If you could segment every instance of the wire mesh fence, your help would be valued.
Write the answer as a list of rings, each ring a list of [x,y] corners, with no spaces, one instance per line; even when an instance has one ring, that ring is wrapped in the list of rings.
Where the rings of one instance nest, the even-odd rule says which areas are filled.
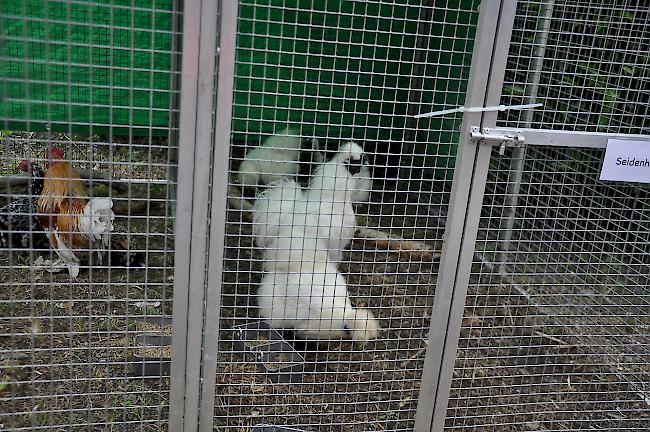
[[[295,6],[253,1],[240,1],[229,199],[216,392],[215,426],[222,430],[245,430],[260,424],[289,425],[304,430],[413,430],[427,337],[453,166],[452,147],[458,135],[460,116],[409,123],[405,114],[431,110],[432,104],[457,105],[463,101],[479,4],[475,2],[404,5],[391,2],[300,2]],[[356,235],[337,261],[331,253],[319,258],[319,233],[323,223],[331,228],[330,236]],[[311,325],[335,335],[315,342],[299,318],[306,317],[298,304],[310,309]],[[299,184],[267,187],[276,179],[297,176]],[[335,289],[348,302],[347,311],[327,293]],[[275,237],[265,238],[259,232],[274,224],[279,224]],[[363,146],[363,153],[348,152],[349,140]],[[344,168],[367,158],[359,173]],[[281,270],[283,253],[288,253],[288,270]],[[348,319],[351,306],[360,317]],[[275,329],[258,322],[265,318]],[[372,326],[381,327],[375,336]]]
[[[181,174],[200,183],[183,202],[193,208],[182,226],[209,239],[182,238],[190,253],[182,261],[203,276],[188,277],[183,342],[185,389],[170,396],[172,288],[174,284],[178,115],[182,15],[179,1],[149,2],[22,1],[0,3],[1,118],[0,303],[0,430],[164,430],[173,415],[190,425],[190,404],[215,386],[214,429],[239,431],[270,423],[314,431],[413,430],[426,354],[441,348],[427,346],[456,158],[462,114],[414,120],[414,114],[464,105],[479,16],[479,1],[368,2],[239,0],[231,140],[222,140],[224,112],[219,93],[196,96],[194,109],[214,103],[217,109],[196,113],[195,128],[179,135],[202,142],[189,157],[200,170]],[[604,150],[567,147],[514,149],[491,161],[445,426],[451,430],[646,430],[649,419],[648,187],[639,185],[604,183],[597,179]],[[543,102],[541,110],[503,113],[498,124],[513,127],[647,134],[647,7],[631,2],[617,4],[548,1],[519,2],[502,99],[504,104]],[[109,242],[72,241],[90,222],[69,210],[74,201],[82,208],[109,198],[115,218]],[[225,230],[221,294],[218,302],[209,302],[214,240]],[[227,196],[215,203],[217,160],[224,141],[229,143]],[[210,376],[209,342],[210,316],[220,316],[215,384]],[[191,36],[223,46],[217,24],[214,35],[197,24]],[[56,165],[69,164],[62,179],[53,178]],[[61,194],[59,213],[44,205]],[[207,57],[198,47],[194,66],[200,68]],[[221,51],[216,51],[217,68],[228,68]],[[75,221],[75,229],[59,224],[59,215]],[[169,406],[178,393],[186,406]],[[227,223],[214,223],[223,209]],[[192,10],[202,27],[206,18]]]
[[[0,225],[0,288],[0,430],[112,430],[118,427],[124,430],[163,430],[168,415],[169,381],[160,370],[169,367],[170,320],[174,254],[174,219],[176,140],[174,97],[180,13],[172,2],[156,2],[146,7],[135,7],[128,2],[95,3],[50,1],[42,2],[3,2],[0,7],[1,117],[0,155],[2,170]],[[107,244],[89,234],[98,228],[84,212],[111,200],[113,229]],[[154,379],[146,379],[143,357],[159,364]],[[45,207],[43,199],[59,199],[57,206]]]
[[[548,0],[519,2],[508,67],[503,90],[505,104],[519,104],[528,97],[544,104],[530,119],[531,111],[510,111],[501,115],[499,125],[508,126],[613,133],[648,134],[648,94],[647,90],[649,51],[648,21],[650,12],[645,4],[633,1],[614,3],[603,1],[589,2]]]
[[[485,201],[480,239],[478,244],[459,348],[447,425],[450,430],[483,428],[531,430],[646,430],[648,422],[648,299],[647,186],[607,184],[599,181],[598,176],[603,150],[529,147],[526,154],[517,219],[504,273],[495,262],[506,185],[511,174],[507,161],[495,161]]]
[[[648,185],[605,182],[599,181],[604,149],[572,148],[573,142],[559,143],[562,147],[530,146],[493,157],[483,208],[480,229],[463,323],[446,426],[450,430],[646,430],[648,424],[649,280],[647,231]],[[647,9],[635,3],[610,4],[549,1],[519,3],[507,69],[502,103],[508,104],[542,102],[544,106],[533,112],[509,112],[500,116],[499,125],[521,128],[638,134],[647,134],[646,74]]]

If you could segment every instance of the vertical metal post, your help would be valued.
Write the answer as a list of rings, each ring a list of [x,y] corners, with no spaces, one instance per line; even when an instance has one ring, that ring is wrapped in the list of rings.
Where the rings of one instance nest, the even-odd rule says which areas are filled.
[[[219,44],[216,111],[214,141],[210,221],[210,233],[207,278],[206,306],[203,349],[201,401],[199,421],[199,431],[205,432],[213,430],[213,422],[218,345],[219,323],[221,306],[222,278],[227,204],[228,175],[229,161],[227,156],[230,150],[235,62],[236,38],[238,5],[236,1],[226,0],[221,2],[219,29]]]
[[[517,202],[521,185],[526,148],[513,148],[509,171],[512,177],[508,183],[504,206],[504,215],[499,231],[498,254],[495,261],[501,272],[506,272],[505,266],[515,219]],[[533,72],[527,76],[527,82],[523,104],[530,104],[535,103],[538,92],[541,70],[543,65],[546,47],[554,6],[554,0],[549,1],[540,5],[540,17],[537,23],[537,29],[534,38],[530,70]],[[522,111],[523,127],[527,128],[531,126],[534,110],[529,110]]]
[[[175,270],[173,308],[173,327],[170,414],[170,431],[197,431],[198,419],[203,333],[203,316],[205,295],[207,242],[208,232],[207,216],[212,142],[212,124],[216,38],[218,3],[211,0],[187,0],[184,7],[182,72],[179,133],[178,198],[175,231]]]
[[[417,28],[417,35],[414,50],[415,51],[413,69],[409,84],[409,91],[407,111],[407,116],[404,133],[400,150],[400,166],[405,166],[411,168],[399,170],[400,180],[413,178],[413,172],[416,160],[416,153],[418,134],[417,126],[418,120],[414,117],[418,112],[423,86],[428,48],[431,37],[431,30],[433,18],[433,0],[422,0],[420,7]],[[408,151],[407,155],[403,154]]]
[[[170,129],[178,130],[179,123],[179,111],[180,97],[178,93],[180,89],[181,83],[180,77],[182,57],[181,51],[182,37],[179,20],[176,16],[179,12],[183,10],[183,1],[172,2],[172,11],[173,15],[172,22],[171,60],[170,99]],[[176,215],[178,172],[178,136],[175,134],[169,134],[168,139],[168,144],[171,149],[168,159],[170,166],[169,177],[177,183],[170,186],[170,190],[169,197],[171,201],[170,205],[172,217]]]
[[[492,127],[496,121],[496,114],[465,113],[463,117],[450,205],[430,329],[415,426],[416,431],[441,431],[444,425],[466,296],[489,163],[492,148],[469,140],[471,126]],[[515,13],[516,3],[508,0],[483,1],[481,6],[465,106],[486,106],[498,104]]]

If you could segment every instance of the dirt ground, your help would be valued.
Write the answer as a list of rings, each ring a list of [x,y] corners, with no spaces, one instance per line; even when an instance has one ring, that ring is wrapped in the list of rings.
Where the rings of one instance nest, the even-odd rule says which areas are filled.
[[[144,316],[171,316],[173,276],[173,219],[169,205],[151,205],[142,217],[131,217],[130,228],[138,247],[147,252],[147,269],[91,268],[72,284],[66,275],[31,269],[34,257],[0,256],[0,430],[86,430],[165,431],[169,405],[169,378],[146,379],[130,376],[131,361],[138,347],[134,340]],[[215,412],[215,430],[247,431],[254,425],[263,423],[295,425],[307,431],[408,431],[413,427],[439,262],[406,259],[355,240],[340,267],[348,283],[353,305],[371,308],[384,328],[379,339],[363,348],[344,341],[316,346],[294,343],[306,360],[301,384],[274,384],[259,366],[232,349],[232,326],[257,319],[255,294],[261,277],[260,255],[252,243],[250,227],[236,210],[228,213]],[[550,287],[549,280],[505,280],[478,261],[473,268],[446,424],[450,430],[465,428],[483,431],[530,431],[591,429],[594,425],[605,430],[647,430],[648,408],[634,389],[579,337],[569,321],[562,327],[542,308],[514,286],[513,282]],[[406,204],[401,193],[372,197],[384,205],[365,205],[356,209],[363,223],[406,238],[419,239],[439,251],[445,226],[429,206]],[[168,179],[166,150],[122,143],[117,146],[97,146],[95,159],[125,162],[113,164],[114,176],[160,180]],[[131,190],[131,197],[157,193],[161,200],[170,196],[170,184],[145,182],[143,188]],[[43,142],[21,135],[24,147],[3,148],[12,159],[43,148]],[[447,201],[446,192],[435,192],[437,202]],[[77,144],[80,159],[88,156],[84,147]],[[109,193],[99,184],[93,193]],[[14,173],[15,167],[7,165],[4,173]],[[142,159],[153,163],[132,163]]]

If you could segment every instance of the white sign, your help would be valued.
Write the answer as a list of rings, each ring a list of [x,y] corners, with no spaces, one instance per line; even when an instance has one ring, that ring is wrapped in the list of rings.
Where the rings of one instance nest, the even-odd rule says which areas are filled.
[[[650,183],[650,141],[641,141],[614,139],[609,139],[608,142],[600,176],[600,180],[635,182]]]

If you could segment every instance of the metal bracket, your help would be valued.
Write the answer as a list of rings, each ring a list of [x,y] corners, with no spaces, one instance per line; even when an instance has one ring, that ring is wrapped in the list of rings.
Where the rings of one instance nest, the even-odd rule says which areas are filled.
[[[521,132],[517,131],[515,135],[509,134],[495,133],[489,128],[484,128],[481,130],[479,126],[472,126],[470,136],[471,141],[493,146],[499,146],[499,154],[504,155],[506,147],[516,147],[520,148],[525,146],[524,137]]]

